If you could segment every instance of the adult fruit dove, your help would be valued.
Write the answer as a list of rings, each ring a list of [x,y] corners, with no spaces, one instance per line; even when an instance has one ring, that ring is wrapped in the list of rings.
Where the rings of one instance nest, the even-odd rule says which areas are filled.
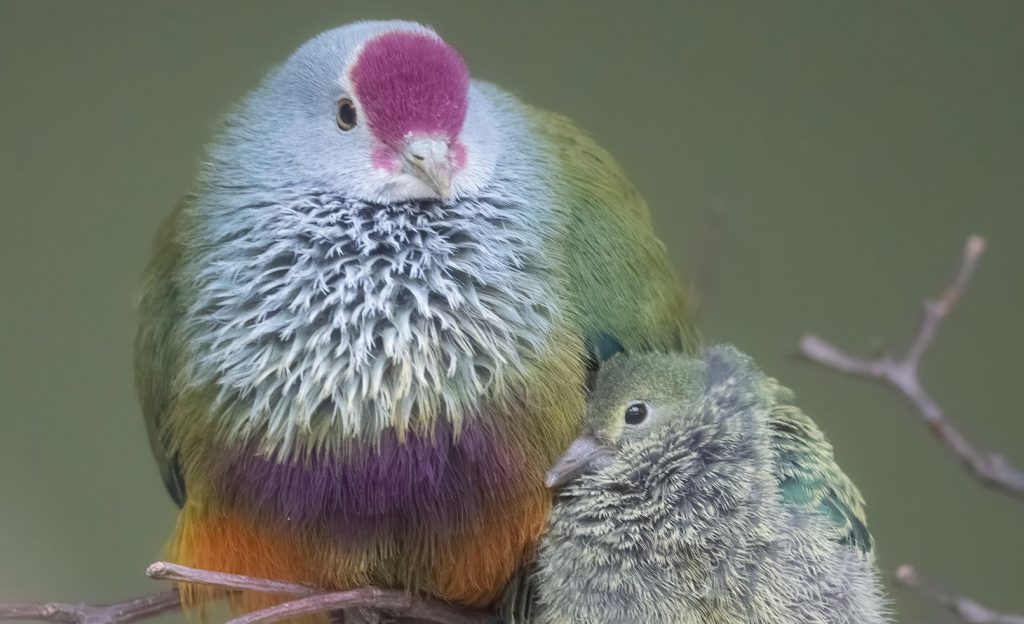
[[[611,157],[564,118],[530,107],[496,86],[472,79],[461,56],[428,27],[408,22],[359,22],[323,33],[300,48],[231,111],[211,147],[194,189],[163,227],[146,273],[136,348],[138,391],[165,482],[181,509],[168,557],[187,566],[342,588],[365,585],[404,587],[463,606],[489,606],[536,544],[551,504],[543,473],[579,432],[589,378],[597,363],[616,352],[679,351],[697,342],[663,246],[654,236],[647,208]],[[205,599],[202,590],[189,589],[190,603]]]

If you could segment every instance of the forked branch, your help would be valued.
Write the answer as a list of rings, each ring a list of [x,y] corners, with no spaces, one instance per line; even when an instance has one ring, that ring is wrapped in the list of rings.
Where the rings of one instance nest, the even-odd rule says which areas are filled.
[[[915,335],[904,352],[898,355],[885,353],[870,360],[850,355],[815,335],[807,334],[800,340],[799,350],[803,356],[822,366],[848,375],[870,379],[890,385],[901,393],[914,406],[920,417],[940,441],[985,485],[1024,499],[1024,472],[1014,467],[1002,455],[977,448],[949,419],[945,412],[921,383],[919,371],[922,358],[933,343],[942,324],[966,289],[977,267],[980,257],[986,248],[982,236],[974,235],[968,238],[955,275],[943,292],[937,298],[924,300],[920,321]]]
[[[1024,499],[1024,472],[1014,467],[1000,455],[979,449],[966,438],[948,418],[945,412],[921,383],[919,370],[921,360],[935,340],[942,323],[962,296],[976,270],[979,260],[985,249],[985,240],[975,234],[968,238],[957,269],[951,281],[937,298],[925,300],[916,333],[901,355],[884,354],[871,359],[852,356],[814,335],[804,335],[798,348],[804,357],[824,367],[852,376],[870,379],[889,385],[897,390],[913,405],[920,417],[948,450],[961,460],[982,484]],[[904,565],[897,568],[896,579],[899,584],[926,596],[954,613],[964,624],[1024,624],[1024,616],[996,612],[969,599],[939,589],[919,576],[912,566]]]

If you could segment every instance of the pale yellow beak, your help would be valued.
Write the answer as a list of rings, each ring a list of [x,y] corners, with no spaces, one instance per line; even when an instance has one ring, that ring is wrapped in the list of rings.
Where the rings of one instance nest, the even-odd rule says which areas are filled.
[[[451,184],[454,171],[451,163],[448,143],[442,139],[428,138],[412,138],[407,141],[402,154],[404,171],[419,178],[437,193],[440,198],[447,199],[451,197]]]

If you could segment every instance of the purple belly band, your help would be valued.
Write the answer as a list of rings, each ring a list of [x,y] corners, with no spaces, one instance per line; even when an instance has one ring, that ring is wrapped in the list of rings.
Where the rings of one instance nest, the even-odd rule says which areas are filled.
[[[488,503],[506,498],[519,489],[527,474],[521,452],[513,449],[501,432],[476,424],[465,427],[456,438],[449,425],[438,425],[435,436],[409,435],[401,444],[394,431],[384,432],[378,449],[362,451],[347,459],[323,456],[285,464],[252,454],[229,456],[217,462],[215,482],[221,497],[230,507],[245,509],[268,521],[326,526],[333,532],[362,534],[395,530],[408,523],[422,526],[426,521],[437,527],[455,527],[479,517],[479,511]]]

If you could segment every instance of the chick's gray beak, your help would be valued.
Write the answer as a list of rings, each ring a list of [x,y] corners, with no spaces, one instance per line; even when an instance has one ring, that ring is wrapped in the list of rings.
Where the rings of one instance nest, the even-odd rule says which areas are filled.
[[[576,439],[547,473],[545,483],[548,488],[556,488],[571,481],[591,467],[598,458],[608,458],[610,451],[595,438],[589,435],[583,435]]]
[[[451,185],[454,169],[451,163],[448,144],[444,139],[430,138],[414,138],[407,141],[402,154],[404,171],[417,177],[433,189],[441,198],[446,199],[451,197]]]

